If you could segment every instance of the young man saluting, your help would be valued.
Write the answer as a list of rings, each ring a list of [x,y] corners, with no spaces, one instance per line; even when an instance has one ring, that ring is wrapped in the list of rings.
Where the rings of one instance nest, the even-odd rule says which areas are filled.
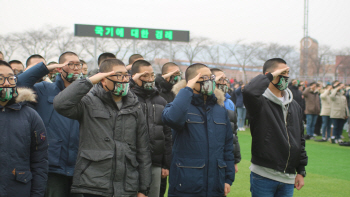
[[[163,122],[172,128],[173,136],[173,143],[172,160],[169,178],[169,192],[168,196],[197,197],[212,196],[210,197],[227,195],[230,191],[230,186],[234,180],[235,173],[233,149],[233,138],[231,125],[228,117],[227,110],[223,107],[225,98],[221,91],[214,91],[215,87],[215,77],[211,72],[209,68],[203,64],[193,64],[187,68],[185,75],[186,81],[182,81],[175,85],[174,90],[179,91],[173,102],[168,104],[165,108],[162,116]]]
[[[244,104],[252,118],[251,125],[252,144],[251,175],[250,179],[251,183],[251,192],[253,197],[268,196],[282,197],[293,196],[294,186],[299,190],[304,186],[305,168],[308,158],[306,154],[305,148],[304,129],[302,119],[302,110],[297,102],[293,100],[292,92],[288,88],[289,68],[284,60],[279,58],[275,58],[266,61],[263,67],[263,71],[264,75],[258,75],[247,85],[243,91]]]

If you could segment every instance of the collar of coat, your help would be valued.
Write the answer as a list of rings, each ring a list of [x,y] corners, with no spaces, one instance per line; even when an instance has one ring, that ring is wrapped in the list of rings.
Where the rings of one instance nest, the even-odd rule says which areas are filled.
[[[8,108],[14,109],[15,110],[19,110],[21,109],[23,105],[27,104],[29,102],[36,102],[36,95],[32,89],[26,88],[17,88],[17,90],[18,96],[10,100],[5,107]],[[0,107],[3,108],[1,105]]]
[[[217,105],[218,104],[222,106],[224,106],[225,97],[224,92],[217,88],[215,88],[213,98],[216,98]],[[176,96],[180,90],[186,87],[186,83],[187,84],[185,80],[181,80],[181,81],[174,85],[172,89],[172,91]]]

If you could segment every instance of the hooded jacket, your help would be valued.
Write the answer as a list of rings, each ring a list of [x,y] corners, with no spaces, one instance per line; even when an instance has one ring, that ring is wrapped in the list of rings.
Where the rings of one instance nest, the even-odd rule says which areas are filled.
[[[273,79],[272,73],[270,73],[266,75],[259,75],[251,80],[249,84],[245,86],[243,93],[244,97],[244,103],[248,111],[251,115],[252,155],[251,161],[253,164],[272,169],[283,173],[294,174],[297,172],[305,171],[305,167],[308,159],[305,149],[304,128],[302,120],[302,110],[295,100],[292,100],[291,92],[288,89],[284,91],[284,96],[285,100],[283,103],[267,88]]]
[[[152,158],[152,165],[168,169],[170,168],[172,143],[171,142],[171,130],[168,126],[164,125],[161,118],[162,112],[167,103],[159,94],[158,89],[146,90],[139,86],[132,80],[130,82],[130,88],[133,93],[137,96],[139,101],[141,105],[146,118],[148,132],[150,137],[150,147]]]
[[[48,165],[48,155],[47,150],[48,146],[46,138],[46,131],[43,122],[37,112],[33,109],[27,106],[27,102],[36,102],[35,95],[32,90],[28,89],[18,88],[18,96],[9,101],[4,107],[0,105],[0,190],[0,197],[40,197],[44,196],[47,181]]]
[[[77,155],[79,140],[79,122],[65,117],[61,115],[54,110],[53,103],[54,98],[65,88],[63,80],[60,75],[57,76],[55,82],[51,83],[43,81],[44,82],[35,83],[44,76],[48,74],[49,72],[45,64],[39,63],[18,76],[17,87],[32,87],[37,95],[37,102],[35,105],[36,110],[42,119],[46,128],[49,147],[48,149],[49,171],[51,173],[61,174],[67,176],[73,176],[74,169]]]
[[[197,197],[208,196],[206,197],[219,196],[223,196],[225,183],[232,184],[235,176],[233,148],[233,138],[231,125],[228,116],[227,111],[223,106],[225,96],[216,89],[213,95],[209,96],[205,102],[202,95],[194,94],[192,88],[186,87],[186,82],[183,80],[176,84],[173,89],[174,93],[177,94],[173,102],[168,104],[164,109],[162,117],[164,123],[172,128],[173,138],[173,156],[170,170],[169,181],[169,191],[168,196]]]
[[[80,138],[78,156],[76,166],[74,173],[72,188],[72,193],[85,193],[113,197],[136,196],[138,191],[148,191],[151,181],[151,161],[149,147],[149,137],[143,112],[137,98],[130,90],[127,95],[122,98],[122,106],[119,110],[110,92],[106,92],[100,83],[94,86],[88,79],[82,79],[74,82],[58,95],[54,98],[54,104],[55,110],[62,115],[72,119],[78,120],[80,124]]]
[[[339,119],[346,119],[346,117],[349,117],[349,111],[346,98],[342,92],[338,91],[336,90],[338,89],[333,89],[330,94],[331,106],[330,118]]]

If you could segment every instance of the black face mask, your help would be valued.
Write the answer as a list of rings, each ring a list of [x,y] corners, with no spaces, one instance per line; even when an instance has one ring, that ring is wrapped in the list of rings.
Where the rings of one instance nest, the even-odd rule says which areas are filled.
[[[67,82],[71,83],[78,79],[81,79],[82,74],[80,73],[81,74],[77,74],[69,73],[62,69],[62,71],[66,73],[66,76],[63,76],[61,73],[61,77],[62,75],[66,80]]]

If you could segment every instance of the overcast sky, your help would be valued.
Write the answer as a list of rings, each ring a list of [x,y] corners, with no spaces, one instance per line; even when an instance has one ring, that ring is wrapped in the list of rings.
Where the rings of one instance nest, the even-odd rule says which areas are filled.
[[[46,25],[70,27],[73,32],[74,23],[84,24],[141,27],[185,30],[189,30],[192,36],[199,36],[208,37],[217,42],[232,42],[242,38],[246,42],[275,42],[299,47],[299,43],[303,36],[304,0],[184,0],[68,0],[0,0],[1,13],[0,22],[0,34],[30,30],[40,28]],[[317,40],[320,45],[329,45],[336,49],[350,46],[350,27],[349,23],[350,15],[350,0],[310,0],[309,17],[309,35]]]

